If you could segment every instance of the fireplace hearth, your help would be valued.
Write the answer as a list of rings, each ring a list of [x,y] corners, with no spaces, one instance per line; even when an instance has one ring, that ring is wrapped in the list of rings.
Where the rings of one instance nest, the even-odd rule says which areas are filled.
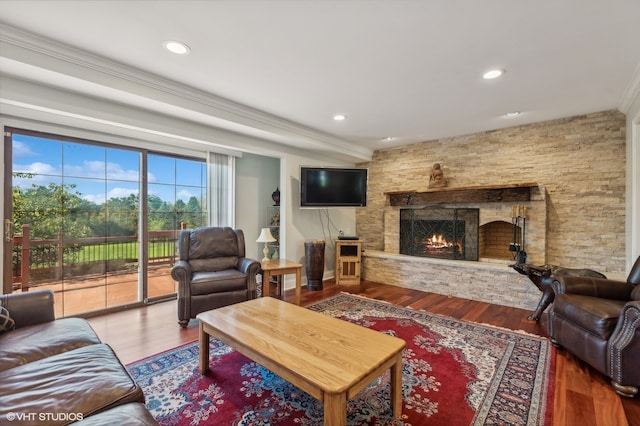
[[[456,208],[426,207],[420,208],[400,209],[400,253],[415,256],[459,260],[478,261],[479,209],[471,208]]]

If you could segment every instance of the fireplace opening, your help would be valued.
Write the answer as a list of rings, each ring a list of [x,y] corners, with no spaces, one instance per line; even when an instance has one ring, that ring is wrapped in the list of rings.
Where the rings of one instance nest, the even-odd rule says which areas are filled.
[[[479,209],[455,209],[436,207],[429,207],[421,209],[400,209],[400,253],[415,256],[462,260],[478,260]]]
[[[509,250],[510,245],[515,241],[514,233],[520,236],[521,229],[518,225],[514,230],[514,224],[505,221],[493,221],[480,226],[479,229],[479,250],[481,258],[508,260],[515,260],[514,252]]]

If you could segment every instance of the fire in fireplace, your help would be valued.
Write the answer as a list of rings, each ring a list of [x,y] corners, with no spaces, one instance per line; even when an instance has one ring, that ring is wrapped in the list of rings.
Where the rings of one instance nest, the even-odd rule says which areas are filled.
[[[433,234],[433,237],[428,238],[424,241],[424,245],[426,250],[429,255],[436,256],[440,256],[444,255],[448,257],[457,253],[463,253],[463,243],[460,241],[447,241],[446,236],[442,234]]]
[[[455,209],[436,207],[429,207],[421,209],[400,209],[400,253],[415,256],[465,260],[478,260],[478,235],[479,209]]]

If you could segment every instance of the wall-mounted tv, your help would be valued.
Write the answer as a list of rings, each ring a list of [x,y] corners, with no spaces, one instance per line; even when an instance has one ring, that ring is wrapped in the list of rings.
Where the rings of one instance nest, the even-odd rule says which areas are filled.
[[[365,207],[367,203],[367,193],[368,169],[364,168],[313,167],[301,166],[300,171],[300,206],[313,208],[334,207]]]

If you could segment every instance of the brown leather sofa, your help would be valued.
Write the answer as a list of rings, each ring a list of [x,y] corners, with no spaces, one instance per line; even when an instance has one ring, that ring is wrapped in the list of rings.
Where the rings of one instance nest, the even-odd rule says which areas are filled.
[[[98,425],[126,424],[135,425],[156,425],[157,423],[145,407],[142,389],[135,382],[109,346],[101,342],[86,320],[79,318],[55,319],[53,294],[49,289],[0,296],[0,305],[7,309],[11,319],[15,324],[14,329],[0,333],[0,424],[23,425],[64,425],[72,423]]]
[[[178,283],[178,318],[180,326],[186,327],[191,318],[195,318],[198,313],[255,298],[257,293],[256,276],[261,270],[261,263],[245,256],[245,243],[243,231],[226,227],[205,227],[180,231],[178,243],[179,260],[172,268],[171,275]]]
[[[549,335],[552,343],[565,349],[610,378],[615,391],[620,395],[631,397],[637,394],[640,386],[640,256],[630,272],[626,282],[607,279],[572,276],[561,276],[554,279],[552,285],[556,296],[549,314]]]

